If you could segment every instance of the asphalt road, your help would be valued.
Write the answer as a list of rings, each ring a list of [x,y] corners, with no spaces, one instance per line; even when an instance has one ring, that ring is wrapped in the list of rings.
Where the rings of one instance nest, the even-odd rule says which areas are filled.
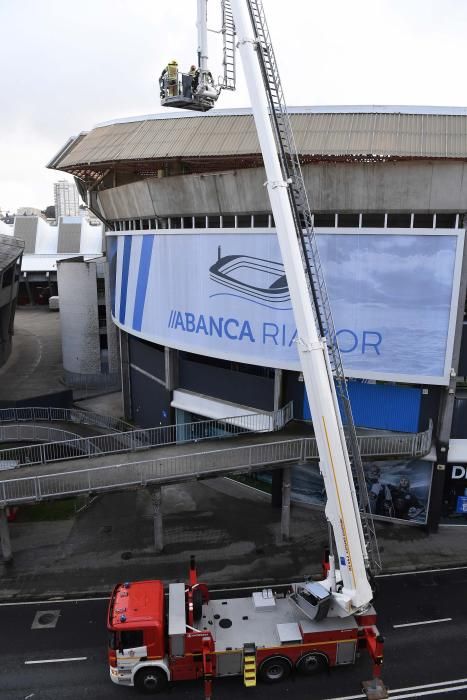
[[[1,604],[0,609],[1,628],[0,643],[0,696],[2,700],[98,700],[136,698],[140,695],[133,689],[115,687],[108,678],[105,623],[107,600],[49,601],[27,604]],[[416,697],[445,698],[467,698],[467,670],[465,664],[465,645],[467,637],[467,568],[441,572],[395,575],[380,578],[376,605],[379,615],[379,627],[386,639],[384,679],[389,688],[391,700]],[[261,686],[247,691],[240,678],[220,679],[214,682],[214,698],[221,700],[308,698],[315,700],[361,699],[360,681],[370,678],[371,668],[363,655],[354,667],[333,668],[330,673],[311,679],[296,677],[276,686]],[[171,700],[203,699],[203,687],[201,682],[178,683],[169,690]],[[30,629],[39,616],[39,623],[49,622],[53,626]]]

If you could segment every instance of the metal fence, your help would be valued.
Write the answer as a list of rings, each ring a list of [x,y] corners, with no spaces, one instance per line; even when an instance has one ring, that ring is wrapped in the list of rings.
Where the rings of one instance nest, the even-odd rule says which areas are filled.
[[[30,442],[37,441],[41,442],[64,441],[81,437],[75,433],[57,428],[32,424],[15,424],[13,425],[0,425],[0,443],[4,443],[21,441]]]
[[[69,409],[50,407],[32,407],[16,408],[12,408],[0,409],[0,424],[7,423],[34,422],[34,423],[44,421],[51,422],[56,421],[90,425],[102,428],[121,432],[130,430],[133,427],[128,423],[112,416],[106,416],[87,411],[73,408]]]
[[[357,437],[360,453],[363,458],[386,458],[390,457],[400,459],[421,457],[427,454],[431,450],[433,425],[431,420],[430,420],[428,429],[422,433],[410,434],[403,433],[359,435]],[[307,440],[306,453],[306,459],[319,459],[316,440],[312,438]]]
[[[78,389],[104,389],[117,390],[121,388],[121,379],[118,373],[107,374],[103,373],[89,374],[84,374],[74,373],[64,369],[63,379],[66,386]]]
[[[269,432],[283,428],[293,417],[293,404],[291,402],[276,412],[231,417],[220,420],[206,420],[176,425],[164,426],[89,437],[69,439],[59,442],[53,442],[36,445],[0,450],[0,461],[11,462],[17,467],[34,465],[94,456],[101,456],[131,451],[148,449],[153,447],[187,443],[210,439],[231,437],[240,434]],[[61,411],[69,409],[28,409],[39,411]],[[88,417],[87,412],[78,412],[84,414],[83,419]],[[76,423],[80,417],[73,414]]]
[[[61,473],[6,480],[0,482],[0,504],[11,505],[86,493],[99,493],[134,487],[145,487],[152,484],[166,484],[213,476],[267,469],[279,464],[304,462],[318,458],[315,438],[296,439],[240,446],[232,448],[205,451],[136,462],[84,469]],[[428,452],[431,446],[431,425],[429,430],[417,436],[407,436],[407,441],[398,443],[399,449],[416,450],[406,456],[419,456]],[[359,436],[363,456],[368,455],[371,450],[375,449],[374,436]],[[389,443],[383,444],[383,449],[389,449]]]
[[[85,469],[68,472],[7,480],[0,482],[0,502],[3,506],[58,498],[85,493],[98,493],[132,487],[143,487],[153,484],[166,484],[216,475],[254,470],[281,463],[304,461],[306,439],[299,439],[202,452],[131,463]]]

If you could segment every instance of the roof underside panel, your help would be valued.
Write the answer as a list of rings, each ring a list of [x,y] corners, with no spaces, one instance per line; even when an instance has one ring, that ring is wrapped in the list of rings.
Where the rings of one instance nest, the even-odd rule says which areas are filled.
[[[350,112],[346,113],[309,113],[291,113],[291,120],[298,151],[302,156],[317,157],[442,158],[467,158],[467,115]],[[75,166],[124,161],[240,157],[259,153],[260,149],[252,116],[248,114],[236,115],[218,113],[187,118],[143,118],[97,127],[83,137],[53,165],[61,170]]]

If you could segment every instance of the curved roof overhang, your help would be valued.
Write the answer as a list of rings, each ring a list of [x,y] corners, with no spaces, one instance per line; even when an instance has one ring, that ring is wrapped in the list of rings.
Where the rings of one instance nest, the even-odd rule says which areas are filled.
[[[143,179],[148,177],[216,172],[262,166],[262,159],[253,118],[249,110],[214,110],[206,114],[177,112],[118,120],[101,125],[70,140],[50,162],[47,167],[67,172],[86,183],[87,187],[112,186],[105,179],[109,174],[130,180]],[[304,164],[316,162],[378,162],[420,160],[467,160],[467,108],[378,108],[372,107],[318,108],[300,107],[289,110],[300,161]]]

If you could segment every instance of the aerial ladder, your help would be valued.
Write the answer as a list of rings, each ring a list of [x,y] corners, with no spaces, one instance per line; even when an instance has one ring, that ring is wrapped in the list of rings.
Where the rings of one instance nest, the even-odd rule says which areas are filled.
[[[313,223],[312,216],[264,10],[261,0],[222,0],[224,47],[224,75],[216,84],[210,83],[211,91],[194,93],[187,104],[176,103],[169,98],[161,100],[162,105],[207,111],[214,105],[222,89],[235,89],[235,53],[232,48],[235,43],[240,51],[267,178],[266,182],[297,328],[297,347],[311,412],[327,499],[325,511],[336,545],[331,550],[324,580],[306,583],[296,592],[295,603],[317,621],[328,615],[342,617],[364,613],[373,599],[372,580],[381,566],[355,427]],[[206,0],[198,0],[198,33],[201,76],[211,75],[207,66]],[[387,690],[377,677],[366,686],[367,696],[375,700],[387,697]],[[315,609],[310,611],[310,599]]]

